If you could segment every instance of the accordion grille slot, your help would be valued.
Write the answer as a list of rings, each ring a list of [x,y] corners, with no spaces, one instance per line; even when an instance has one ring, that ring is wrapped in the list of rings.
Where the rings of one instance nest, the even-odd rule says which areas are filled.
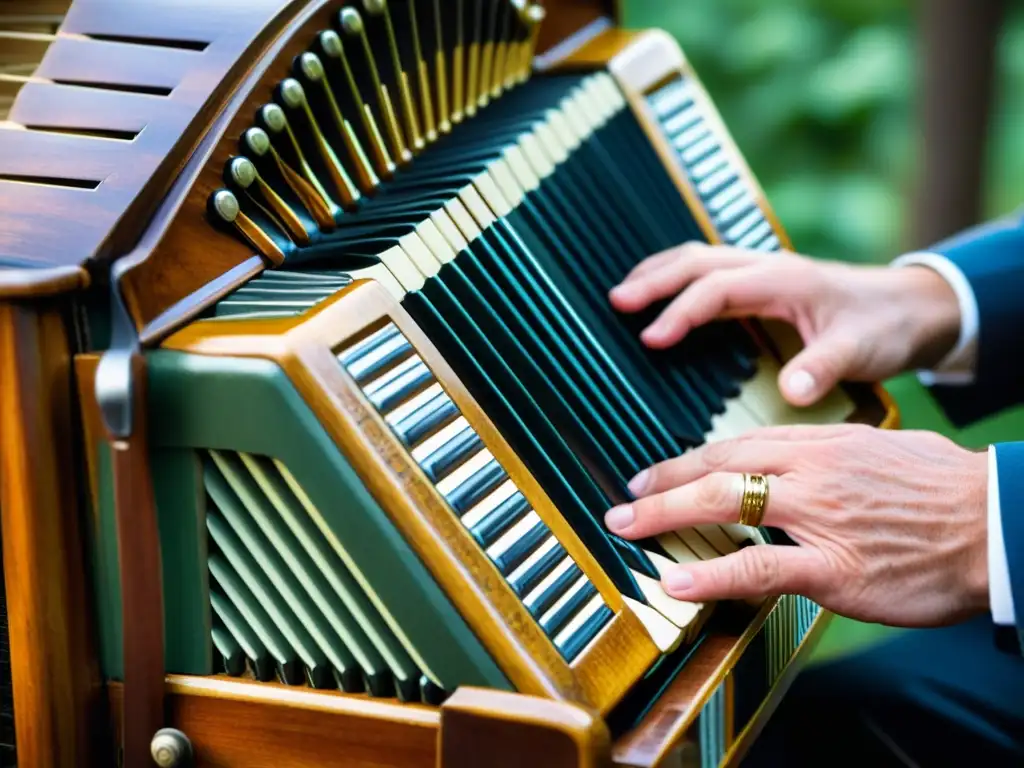
[[[235,676],[249,675],[260,681],[278,679],[287,684],[397,698],[404,701],[436,703],[444,698],[444,692],[418,667],[339,556],[334,552],[290,487],[278,466],[270,458],[211,450],[205,455],[204,482],[208,498],[207,526],[210,540],[211,607],[213,616],[212,645],[225,673]]]

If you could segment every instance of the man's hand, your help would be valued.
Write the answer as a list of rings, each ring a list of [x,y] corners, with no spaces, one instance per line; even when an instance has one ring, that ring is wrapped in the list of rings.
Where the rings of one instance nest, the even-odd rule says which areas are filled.
[[[685,527],[737,522],[742,492],[742,473],[768,475],[770,492],[763,525],[784,529],[799,546],[753,546],[711,561],[679,567],[664,577],[663,586],[673,597],[696,602],[792,593],[805,595],[832,611],[859,620],[902,626],[935,626],[954,622],[988,609],[987,538],[987,455],[967,451],[937,434],[921,432],[888,432],[862,426],[843,425],[828,427],[773,427],[756,431],[740,439],[709,445],[658,465],[637,476],[630,486],[639,500],[608,512],[605,522],[611,531],[633,540]]]
[[[716,318],[756,316],[786,321],[796,327],[807,347],[781,371],[779,385],[784,396],[795,406],[812,405],[842,380],[879,381],[911,368],[933,367],[953,348],[959,335],[960,311],[955,293],[941,276],[926,267],[892,268],[855,266],[816,260],[789,253],[761,253],[732,248],[687,244],[644,260],[611,293],[611,302],[621,312],[638,312],[659,301],[676,297],[643,333],[643,341],[652,348],[667,348],[679,342],[689,331]]]

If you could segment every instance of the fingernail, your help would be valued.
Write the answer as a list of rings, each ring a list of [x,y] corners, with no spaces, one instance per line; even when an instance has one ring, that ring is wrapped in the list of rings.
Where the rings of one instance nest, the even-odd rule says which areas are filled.
[[[647,487],[650,477],[650,470],[643,470],[634,477],[628,484],[628,488],[634,495],[638,496],[644,492]]]
[[[815,392],[816,386],[816,380],[810,373],[804,370],[798,370],[789,377],[788,384],[791,394],[801,399],[809,397]]]
[[[610,292],[610,298],[617,302],[629,302],[634,296],[634,290],[629,284],[625,283],[615,286]]]
[[[678,592],[685,591],[691,588],[694,583],[694,579],[690,572],[680,569],[667,573],[664,578],[664,585],[669,592]]]
[[[650,326],[641,333],[641,338],[644,343],[651,344],[659,343],[663,335],[660,329],[656,326]]]
[[[607,527],[613,531],[618,531],[629,527],[633,522],[635,518],[633,510],[630,505],[621,505],[610,510],[606,515],[605,520]]]

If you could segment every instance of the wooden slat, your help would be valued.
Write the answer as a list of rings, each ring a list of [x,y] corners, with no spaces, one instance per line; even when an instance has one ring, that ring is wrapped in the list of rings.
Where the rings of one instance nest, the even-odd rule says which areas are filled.
[[[61,32],[82,34],[186,41],[208,43],[238,34],[250,36],[260,27],[253,22],[269,17],[284,4],[279,0],[248,0],[244,2],[213,2],[200,6],[175,0],[148,0],[144,2],[127,2],[123,0],[79,0],[69,10]]]
[[[125,92],[103,90],[45,82],[29,82],[21,89],[17,105],[11,113],[9,119],[21,125],[68,129],[132,131],[138,132],[150,124],[159,125],[173,119],[186,120],[189,113],[188,107],[172,99]]]
[[[36,72],[37,77],[53,80],[152,88],[164,88],[171,90],[180,84],[183,78],[202,61],[202,54],[195,51],[67,37],[60,37],[49,47]]]
[[[126,167],[130,162],[131,148],[121,143],[86,137],[7,129],[0,131],[0,180],[5,176],[21,176],[101,182]]]

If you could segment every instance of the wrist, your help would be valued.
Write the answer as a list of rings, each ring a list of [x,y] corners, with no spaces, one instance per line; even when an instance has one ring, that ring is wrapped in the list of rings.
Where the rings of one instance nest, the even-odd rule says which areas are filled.
[[[957,295],[947,280],[936,271],[926,266],[912,265],[895,271],[900,274],[897,288],[899,295],[898,301],[906,308],[904,331],[909,342],[909,354],[908,367],[919,369],[934,369],[956,347],[961,331],[961,310]]]
[[[963,565],[963,573],[965,598],[971,612],[982,613],[989,611],[990,600],[989,515],[989,472],[990,460],[987,452],[973,452],[968,452],[968,465],[964,485],[964,495],[959,502],[968,514],[968,544],[965,549],[966,561]]]

